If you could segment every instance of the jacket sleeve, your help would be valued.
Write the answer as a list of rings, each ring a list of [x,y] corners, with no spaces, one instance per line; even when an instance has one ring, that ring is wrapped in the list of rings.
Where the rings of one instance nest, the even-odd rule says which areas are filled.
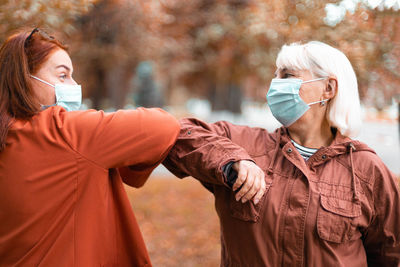
[[[252,160],[246,150],[231,140],[231,131],[240,132],[241,126],[236,126],[226,122],[219,122],[212,124],[208,124],[199,120],[189,118],[180,120],[181,128],[180,133],[176,143],[166,159],[163,163],[173,174],[180,178],[191,176],[205,183],[217,184],[227,186],[227,180],[223,172],[223,167],[230,162],[242,160]]]
[[[378,163],[380,165],[376,173],[376,177],[373,194],[375,214],[369,227],[364,235],[364,246],[367,254],[368,266],[400,266],[400,198],[398,181],[393,173],[392,174],[380,160]]]
[[[57,127],[70,147],[84,158],[105,169],[118,168],[124,182],[130,185],[138,187],[142,185],[155,167],[166,157],[170,149],[174,144],[179,132],[179,123],[175,118],[166,112],[160,109],[149,109],[139,108],[135,110],[121,110],[116,112],[108,113],[101,111],[90,110],[86,111],[66,112],[61,109],[56,109],[55,112]]]

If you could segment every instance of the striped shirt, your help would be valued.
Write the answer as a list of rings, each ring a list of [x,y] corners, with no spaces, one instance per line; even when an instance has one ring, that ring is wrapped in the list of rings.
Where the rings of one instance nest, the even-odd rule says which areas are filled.
[[[295,140],[291,140],[294,146],[298,151],[305,161],[306,161],[319,149],[314,148],[310,148],[302,146],[294,141]]]

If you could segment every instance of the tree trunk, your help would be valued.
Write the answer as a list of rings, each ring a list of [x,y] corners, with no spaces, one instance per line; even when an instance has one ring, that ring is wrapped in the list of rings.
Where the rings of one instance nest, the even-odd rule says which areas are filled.
[[[210,99],[213,112],[214,111],[218,111],[225,110],[230,111],[236,114],[241,114],[241,105],[243,96],[241,90],[239,86],[235,84],[228,84],[218,87],[214,84],[210,84]]]

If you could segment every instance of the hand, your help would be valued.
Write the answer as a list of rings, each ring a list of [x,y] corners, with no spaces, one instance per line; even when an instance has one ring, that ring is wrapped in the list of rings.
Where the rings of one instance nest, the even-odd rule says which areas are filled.
[[[236,193],[235,198],[237,202],[241,199],[242,203],[243,203],[251,199],[253,199],[254,204],[257,204],[260,200],[264,193],[266,188],[266,185],[264,177],[264,173],[254,162],[246,160],[241,160],[234,163],[232,167],[238,174],[236,181],[233,186],[233,191],[235,191],[242,186],[238,193]]]

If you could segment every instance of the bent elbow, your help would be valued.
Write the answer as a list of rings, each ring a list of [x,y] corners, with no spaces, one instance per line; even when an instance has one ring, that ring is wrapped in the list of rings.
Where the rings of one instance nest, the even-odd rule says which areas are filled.
[[[175,144],[176,140],[178,137],[181,127],[180,123],[179,122],[175,117],[170,114],[166,112],[163,116],[162,121],[159,126],[159,133],[160,133],[157,139],[161,149],[162,150],[164,151],[168,149],[169,150]]]

